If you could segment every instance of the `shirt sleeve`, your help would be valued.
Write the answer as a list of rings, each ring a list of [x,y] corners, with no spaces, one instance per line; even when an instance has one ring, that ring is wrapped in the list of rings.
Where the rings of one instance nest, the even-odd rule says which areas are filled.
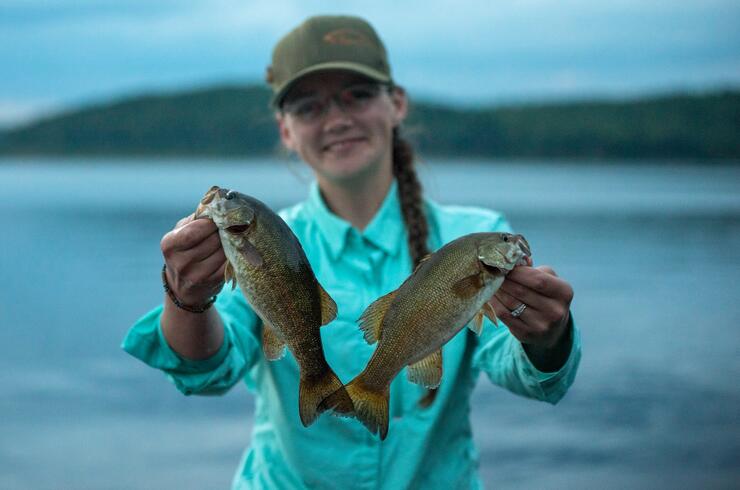
[[[505,326],[496,326],[489,322],[485,325],[473,358],[474,367],[485,372],[491,382],[516,394],[555,404],[563,397],[574,380],[581,357],[581,347],[580,334],[571,314],[568,328],[572,329],[571,333],[572,345],[567,361],[557,372],[542,372],[533,365],[520,342],[513,336]]]
[[[195,361],[180,356],[169,346],[161,330],[160,322],[163,306],[159,306],[142,317],[132,326],[123,341],[122,348],[127,352],[152,367],[162,370],[183,394],[216,395],[223,394],[240,381],[256,361],[260,354],[259,329],[259,318],[249,306],[238,289],[233,291],[225,287],[219,295],[215,305],[222,319],[224,327],[224,341],[218,352],[208,359]]]
[[[572,346],[566,363],[557,372],[542,372],[531,363],[520,341],[515,338],[505,326],[497,326],[485,319],[485,324],[473,357],[474,368],[484,371],[493,383],[519,395],[544,401],[555,404],[563,397],[574,380],[581,357],[581,344],[579,331],[575,324],[571,313],[568,326],[571,330]],[[514,233],[512,228],[504,216],[500,216],[486,227],[491,231]]]

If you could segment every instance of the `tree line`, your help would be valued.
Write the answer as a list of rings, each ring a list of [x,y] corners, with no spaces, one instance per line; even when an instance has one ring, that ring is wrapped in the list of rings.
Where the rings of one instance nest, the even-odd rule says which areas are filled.
[[[625,158],[696,159],[738,159],[740,155],[740,90],[728,90],[701,94],[676,94],[625,100],[604,100],[495,106],[472,108],[412,101],[410,114],[404,129],[407,136],[415,143],[419,153],[426,157]],[[278,152],[279,142],[273,114],[268,105],[269,91],[261,86],[229,86],[179,93],[145,95],[69,111],[0,133],[0,155],[237,157],[266,156]]]

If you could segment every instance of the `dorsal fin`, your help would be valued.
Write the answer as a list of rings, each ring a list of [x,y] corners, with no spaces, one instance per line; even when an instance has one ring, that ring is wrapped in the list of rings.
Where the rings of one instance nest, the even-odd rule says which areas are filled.
[[[432,254],[430,253],[421,258],[419,262],[414,269],[412,273],[412,274],[416,272],[422,264],[430,258]]]
[[[364,337],[368,344],[372,344],[376,342],[380,339],[382,327],[382,322],[390,305],[394,298],[398,290],[394,290],[374,301],[362,314],[358,320],[360,328],[364,332]]]

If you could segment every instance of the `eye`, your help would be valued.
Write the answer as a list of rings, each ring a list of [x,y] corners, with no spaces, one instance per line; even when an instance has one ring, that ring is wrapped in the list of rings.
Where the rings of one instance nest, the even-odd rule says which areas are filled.
[[[343,90],[340,95],[341,101],[345,107],[354,107],[363,106],[368,103],[378,95],[379,91],[379,87],[376,85],[363,84],[349,87]]]
[[[232,234],[241,234],[245,232],[246,232],[249,227],[249,223],[246,224],[234,225],[226,228],[226,232],[227,231]]]
[[[236,197],[237,192],[233,190],[229,190],[225,196],[225,199],[230,200]]]
[[[321,113],[323,109],[323,103],[316,97],[305,97],[285,104],[285,111],[297,118],[308,119],[313,117]]]
[[[509,238],[508,235],[503,235],[503,241],[508,243],[509,242]]]

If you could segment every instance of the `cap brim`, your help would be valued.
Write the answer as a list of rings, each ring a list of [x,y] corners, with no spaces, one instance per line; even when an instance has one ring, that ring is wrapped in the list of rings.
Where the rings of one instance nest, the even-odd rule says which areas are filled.
[[[273,108],[277,108],[280,104],[283,98],[294,84],[301,78],[310,74],[322,71],[337,70],[348,71],[362,75],[377,81],[387,83],[391,82],[391,77],[384,73],[361,64],[343,61],[337,62],[330,62],[314,65],[297,73],[283,84],[274,94],[270,102]]]

